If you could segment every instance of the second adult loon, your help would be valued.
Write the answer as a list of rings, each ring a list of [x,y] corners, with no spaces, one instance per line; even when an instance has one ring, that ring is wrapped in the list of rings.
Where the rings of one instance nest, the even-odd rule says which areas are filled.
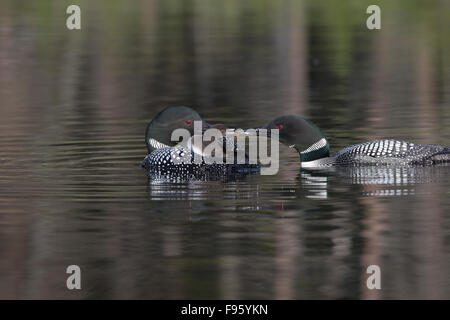
[[[274,119],[258,129],[278,129],[280,142],[298,151],[300,155],[301,166],[307,168],[341,165],[345,166],[354,165],[429,165],[450,162],[450,147],[441,145],[434,145],[416,144],[408,142],[388,139],[366,142],[349,146],[331,155],[330,156],[329,145],[327,139],[321,130],[314,124],[308,120],[296,115],[283,115]]]
[[[229,164],[224,161],[220,163],[213,161],[203,154],[203,144],[201,150],[198,150],[192,141],[195,133],[194,127],[196,121],[201,122],[201,129],[202,133],[208,129],[215,128],[222,132],[226,129],[221,125],[211,125],[202,120],[201,116],[193,109],[185,106],[171,106],[162,110],[147,126],[145,138],[148,151],[148,154],[142,162],[142,166],[148,170],[149,175],[158,178],[174,180],[202,180],[217,179],[229,175],[243,175],[254,172],[259,170],[259,166],[254,164]],[[177,129],[183,129],[187,130],[192,138],[187,141],[179,143],[172,140],[172,133]],[[238,146],[228,138],[224,137],[222,141],[213,141],[213,143],[217,143],[219,148],[234,148],[236,153]],[[195,155],[200,156],[198,161],[194,161]]]

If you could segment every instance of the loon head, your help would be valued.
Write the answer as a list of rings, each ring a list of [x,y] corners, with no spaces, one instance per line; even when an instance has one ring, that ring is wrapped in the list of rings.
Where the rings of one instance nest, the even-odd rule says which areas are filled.
[[[201,117],[194,109],[184,106],[168,106],[156,115],[154,119],[148,124],[146,131],[145,138],[148,151],[150,153],[156,149],[164,147],[168,147],[176,145],[178,141],[172,141],[171,139],[173,131],[177,129],[184,129],[188,130],[192,137],[194,133],[194,121],[202,121],[202,130],[203,130],[210,126],[205,122],[203,122]]]
[[[282,115],[272,120],[263,126],[255,130],[267,129],[270,136],[270,129],[279,129],[279,141],[288,146],[295,149],[299,152],[301,161],[304,162],[311,161],[329,156],[329,146],[326,138],[322,131],[314,124],[308,120],[296,115]]]

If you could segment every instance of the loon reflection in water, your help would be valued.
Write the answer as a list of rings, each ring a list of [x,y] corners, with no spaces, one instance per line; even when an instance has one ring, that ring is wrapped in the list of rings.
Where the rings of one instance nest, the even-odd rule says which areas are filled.
[[[303,189],[308,193],[307,198],[328,198],[327,190],[333,182],[328,181],[332,177],[337,179],[336,183],[342,186],[349,185],[360,186],[360,194],[364,196],[402,196],[414,194],[417,187],[424,184],[437,183],[448,178],[450,171],[450,164],[445,163],[432,166],[335,166],[320,170],[301,169],[300,178]]]
[[[155,200],[233,200],[237,206],[243,205],[260,209],[264,209],[267,204],[267,199],[274,199],[270,202],[291,202],[295,203],[300,199],[308,201],[332,198],[358,194],[364,197],[397,197],[430,192],[425,186],[429,184],[437,184],[447,179],[450,174],[450,164],[445,164],[433,166],[369,166],[347,167],[330,167],[326,169],[318,170],[300,169],[294,179],[283,178],[278,175],[274,176],[262,176],[258,175],[248,176],[244,181],[234,181],[228,180],[226,184],[216,181],[168,183],[162,180],[155,180],[149,179],[148,190],[150,199]]]

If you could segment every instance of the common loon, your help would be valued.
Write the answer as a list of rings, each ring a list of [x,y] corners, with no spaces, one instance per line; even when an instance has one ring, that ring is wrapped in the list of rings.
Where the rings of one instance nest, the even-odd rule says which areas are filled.
[[[211,125],[202,120],[201,116],[193,109],[185,106],[169,106],[162,110],[147,126],[145,137],[148,153],[142,162],[142,166],[147,170],[150,176],[156,180],[212,180],[221,179],[227,176],[233,176],[236,178],[259,171],[259,165],[253,164],[248,164],[247,160],[245,164],[227,163],[219,163],[212,161],[206,157],[203,153],[195,148],[193,143],[194,135],[194,121],[201,121],[203,133],[206,129],[214,128],[224,132],[225,128],[222,124],[215,125]],[[177,129],[187,129],[191,136],[191,139],[184,143],[178,143],[171,140],[172,132]],[[222,141],[215,141],[212,143],[219,143],[221,148],[225,151],[226,147],[233,147],[235,155],[238,150],[237,144],[229,138],[224,137]],[[201,156],[199,162],[193,161],[196,154]]]
[[[322,131],[314,124],[308,120],[296,115],[283,115],[274,119],[263,126],[256,129],[257,134],[259,134],[259,129],[279,129],[279,141],[288,146],[297,150],[300,155],[301,166],[304,168],[310,168],[332,166],[338,165],[343,166],[374,165],[430,165],[450,162],[450,147],[441,145],[430,145],[418,144],[402,141],[387,139],[366,142],[349,146],[331,155],[330,155],[328,142]],[[266,131],[270,136],[270,130]]]

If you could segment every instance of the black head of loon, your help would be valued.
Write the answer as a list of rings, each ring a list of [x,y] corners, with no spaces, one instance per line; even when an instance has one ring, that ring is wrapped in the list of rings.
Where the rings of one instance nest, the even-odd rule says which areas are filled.
[[[205,121],[204,123],[198,112],[186,106],[168,106],[156,115],[152,121],[147,125],[145,137],[148,153],[150,153],[157,149],[164,147],[170,147],[176,145],[178,141],[172,141],[171,138],[173,131],[177,129],[187,129],[192,136],[194,133],[194,121],[202,121],[202,128],[204,129],[209,126]]]
[[[305,162],[327,157],[329,156],[329,146],[326,138],[322,131],[314,124],[308,120],[296,115],[282,115],[265,124],[257,129],[268,129],[268,135],[270,135],[270,129],[279,129],[279,141],[288,146],[295,149],[299,152],[301,161]]]

